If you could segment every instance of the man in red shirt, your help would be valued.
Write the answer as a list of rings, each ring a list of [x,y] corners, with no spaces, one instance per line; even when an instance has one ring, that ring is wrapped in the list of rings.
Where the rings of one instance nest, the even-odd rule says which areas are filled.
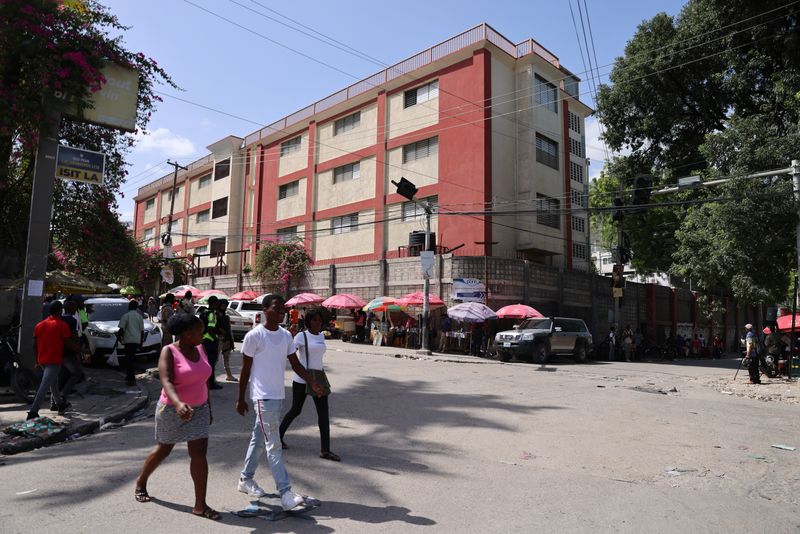
[[[58,384],[58,379],[63,357],[64,346],[71,350],[78,350],[79,346],[67,324],[59,318],[63,310],[63,304],[56,300],[50,304],[48,317],[36,325],[34,332],[34,349],[37,360],[37,366],[43,368],[43,376],[36,395],[27,416],[27,420],[39,417],[38,410],[45,397],[47,390],[51,390],[51,398],[57,402],[59,414],[63,415],[66,406],[61,397]]]

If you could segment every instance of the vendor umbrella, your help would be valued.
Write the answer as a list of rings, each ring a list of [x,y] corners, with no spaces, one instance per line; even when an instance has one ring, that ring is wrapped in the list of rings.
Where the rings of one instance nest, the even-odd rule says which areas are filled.
[[[259,295],[254,291],[247,290],[245,291],[241,291],[231,295],[230,300],[240,300],[247,301],[254,300]]]
[[[452,319],[464,322],[483,322],[487,320],[499,318],[493,311],[483,304],[475,302],[467,302],[453,306],[447,310],[447,314]]]
[[[424,292],[414,292],[406,295],[398,299],[397,303],[403,306],[418,307],[422,307],[424,303]],[[432,309],[444,306],[445,304],[441,298],[433,294],[429,294],[429,307]]]
[[[356,309],[361,308],[367,304],[357,296],[350,294],[338,294],[330,297],[321,303],[322,306],[327,308],[348,309]]]
[[[215,295],[219,298],[223,298],[227,299],[228,298],[227,294],[223,291],[216,289],[210,289],[206,290],[202,290],[196,294],[192,292],[194,297],[205,298]]]
[[[777,331],[785,331],[787,332],[792,330],[792,314],[787,314],[777,318]],[[800,314],[797,313],[795,321],[795,330],[800,330]],[[764,327],[764,333],[769,333],[770,331],[768,327]]]
[[[382,296],[374,299],[361,308],[363,311],[380,312],[398,312],[403,311],[403,305],[399,303],[396,299],[389,297]]]
[[[540,318],[545,316],[532,307],[520,304],[514,304],[499,309],[496,313],[499,318],[523,319],[526,318]]]
[[[196,297],[200,290],[192,286],[188,285],[182,285],[174,288],[168,291],[168,293],[172,293],[179,299],[184,297],[186,292],[189,291],[191,292],[193,297]]]
[[[289,299],[285,304],[290,307],[299,306],[303,306],[314,305],[322,303],[325,299],[317,294],[311,293],[301,293]]]

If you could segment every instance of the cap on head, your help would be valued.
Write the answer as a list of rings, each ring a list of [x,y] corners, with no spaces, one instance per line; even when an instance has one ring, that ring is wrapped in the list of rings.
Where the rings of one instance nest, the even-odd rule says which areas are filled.
[[[743,327],[747,330],[752,330],[753,326],[751,323],[748,323]]]

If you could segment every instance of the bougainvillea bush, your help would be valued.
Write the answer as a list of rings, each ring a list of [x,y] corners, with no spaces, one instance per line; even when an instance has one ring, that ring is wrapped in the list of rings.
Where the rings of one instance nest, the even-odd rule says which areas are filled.
[[[310,258],[301,240],[295,240],[288,242],[267,242],[261,244],[255,260],[254,272],[257,278],[268,288],[287,294],[292,281],[301,279],[310,263]]]

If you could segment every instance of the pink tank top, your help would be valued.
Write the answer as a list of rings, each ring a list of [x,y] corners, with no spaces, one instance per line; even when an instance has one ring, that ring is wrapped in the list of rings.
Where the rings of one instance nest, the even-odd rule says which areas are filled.
[[[192,406],[199,406],[206,402],[208,398],[207,380],[211,376],[212,370],[202,345],[196,346],[200,357],[196,363],[184,357],[177,344],[169,344],[173,359],[173,383],[178,396],[181,401]],[[164,404],[173,405],[162,388],[160,402]]]

